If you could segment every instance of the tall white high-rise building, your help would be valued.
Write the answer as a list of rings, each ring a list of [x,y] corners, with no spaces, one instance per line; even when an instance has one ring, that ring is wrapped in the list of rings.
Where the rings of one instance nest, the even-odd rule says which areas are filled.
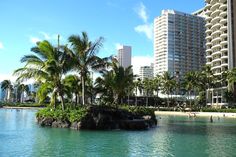
[[[177,74],[181,79],[186,72],[196,70],[200,70],[205,63],[205,21],[203,17],[198,16],[184,13],[172,10],[163,10],[161,16],[155,18],[154,23],[154,75],[158,74],[159,75],[166,71],[173,75]]]
[[[126,46],[122,45],[118,50],[118,61],[120,65],[121,66],[125,68],[129,67],[130,65],[131,67],[131,54],[132,50],[131,46]]]
[[[139,78],[142,80],[146,79],[144,78],[152,79],[153,77],[153,68],[154,64],[149,65],[151,66],[141,66],[139,70]]]
[[[221,81],[221,78],[224,72],[235,67],[236,67],[236,39],[235,41],[236,33],[236,0],[205,0],[206,4],[205,8],[206,20],[206,57],[207,61],[206,64],[210,66],[213,73],[216,77],[214,78],[219,78],[219,80],[213,88],[207,91],[207,97],[208,105],[228,105],[224,97],[224,93],[228,90],[229,86],[226,81]]]

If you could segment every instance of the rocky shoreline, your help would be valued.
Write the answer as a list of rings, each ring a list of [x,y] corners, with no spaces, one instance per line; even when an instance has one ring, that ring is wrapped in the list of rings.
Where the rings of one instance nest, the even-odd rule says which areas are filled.
[[[107,108],[95,107],[90,107],[88,110],[87,114],[79,121],[73,122],[72,123],[67,120],[59,119],[48,117],[37,117],[37,121],[39,125],[45,127],[45,126],[49,127],[62,128],[68,128],[76,130],[113,130],[117,129],[122,130],[146,130],[150,128],[154,127],[157,125],[157,121],[154,113],[154,111],[152,115],[149,115],[135,114],[122,109]]]

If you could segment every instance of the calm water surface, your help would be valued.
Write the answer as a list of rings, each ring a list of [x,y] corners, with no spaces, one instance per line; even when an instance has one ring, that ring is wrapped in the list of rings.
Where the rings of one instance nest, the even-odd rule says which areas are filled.
[[[139,157],[149,156],[158,157],[169,157],[174,156],[185,157],[200,157],[204,156],[215,157],[231,157],[236,156],[236,119],[214,119],[214,123],[210,123],[208,118],[191,118],[185,117],[163,116],[159,120],[157,127],[148,131],[75,131],[67,129],[45,128],[39,127],[35,121],[35,110],[20,110],[0,109],[0,157],[46,157],[63,156],[67,157],[72,156],[101,157],[124,157],[128,156]]]

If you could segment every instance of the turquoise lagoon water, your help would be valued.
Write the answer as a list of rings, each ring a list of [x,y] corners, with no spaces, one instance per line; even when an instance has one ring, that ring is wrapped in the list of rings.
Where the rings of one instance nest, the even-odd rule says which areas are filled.
[[[75,131],[67,129],[47,128],[43,128],[38,126],[35,121],[35,110],[20,110],[0,109],[0,157],[55,157],[83,156],[90,157],[124,157],[129,156],[134,157],[138,156],[142,157],[146,156],[161,157],[169,157],[173,156],[186,157],[201,157],[205,156],[214,157],[229,157],[236,156],[236,119],[214,119],[213,123],[209,123],[209,118],[192,118],[184,117],[164,116],[158,117],[158,126],[148,131]]]

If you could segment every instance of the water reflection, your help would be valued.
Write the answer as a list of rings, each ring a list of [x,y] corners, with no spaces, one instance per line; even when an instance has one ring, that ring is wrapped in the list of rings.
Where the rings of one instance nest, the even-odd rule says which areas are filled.
[[[27,110],[22,110],[18,111],[14,110],[8,110],[0,109],[0,156],[31,156],[37,157],[46,156],[99,156],[103,157],[110,156],[120,157],[131,156],[181,156],[189,156],[193,157],[204,156],[234,156],[236,145],[236,120],[223,118],[214,120],[213,124],[209,122],[209,118],[191,118],[185,117],[163,116],[158,120],[158,127],[152,129],[148,131],[80,131],[76,131],[67,129],[45,128],[39,127],[35,122],[35,111]]]

